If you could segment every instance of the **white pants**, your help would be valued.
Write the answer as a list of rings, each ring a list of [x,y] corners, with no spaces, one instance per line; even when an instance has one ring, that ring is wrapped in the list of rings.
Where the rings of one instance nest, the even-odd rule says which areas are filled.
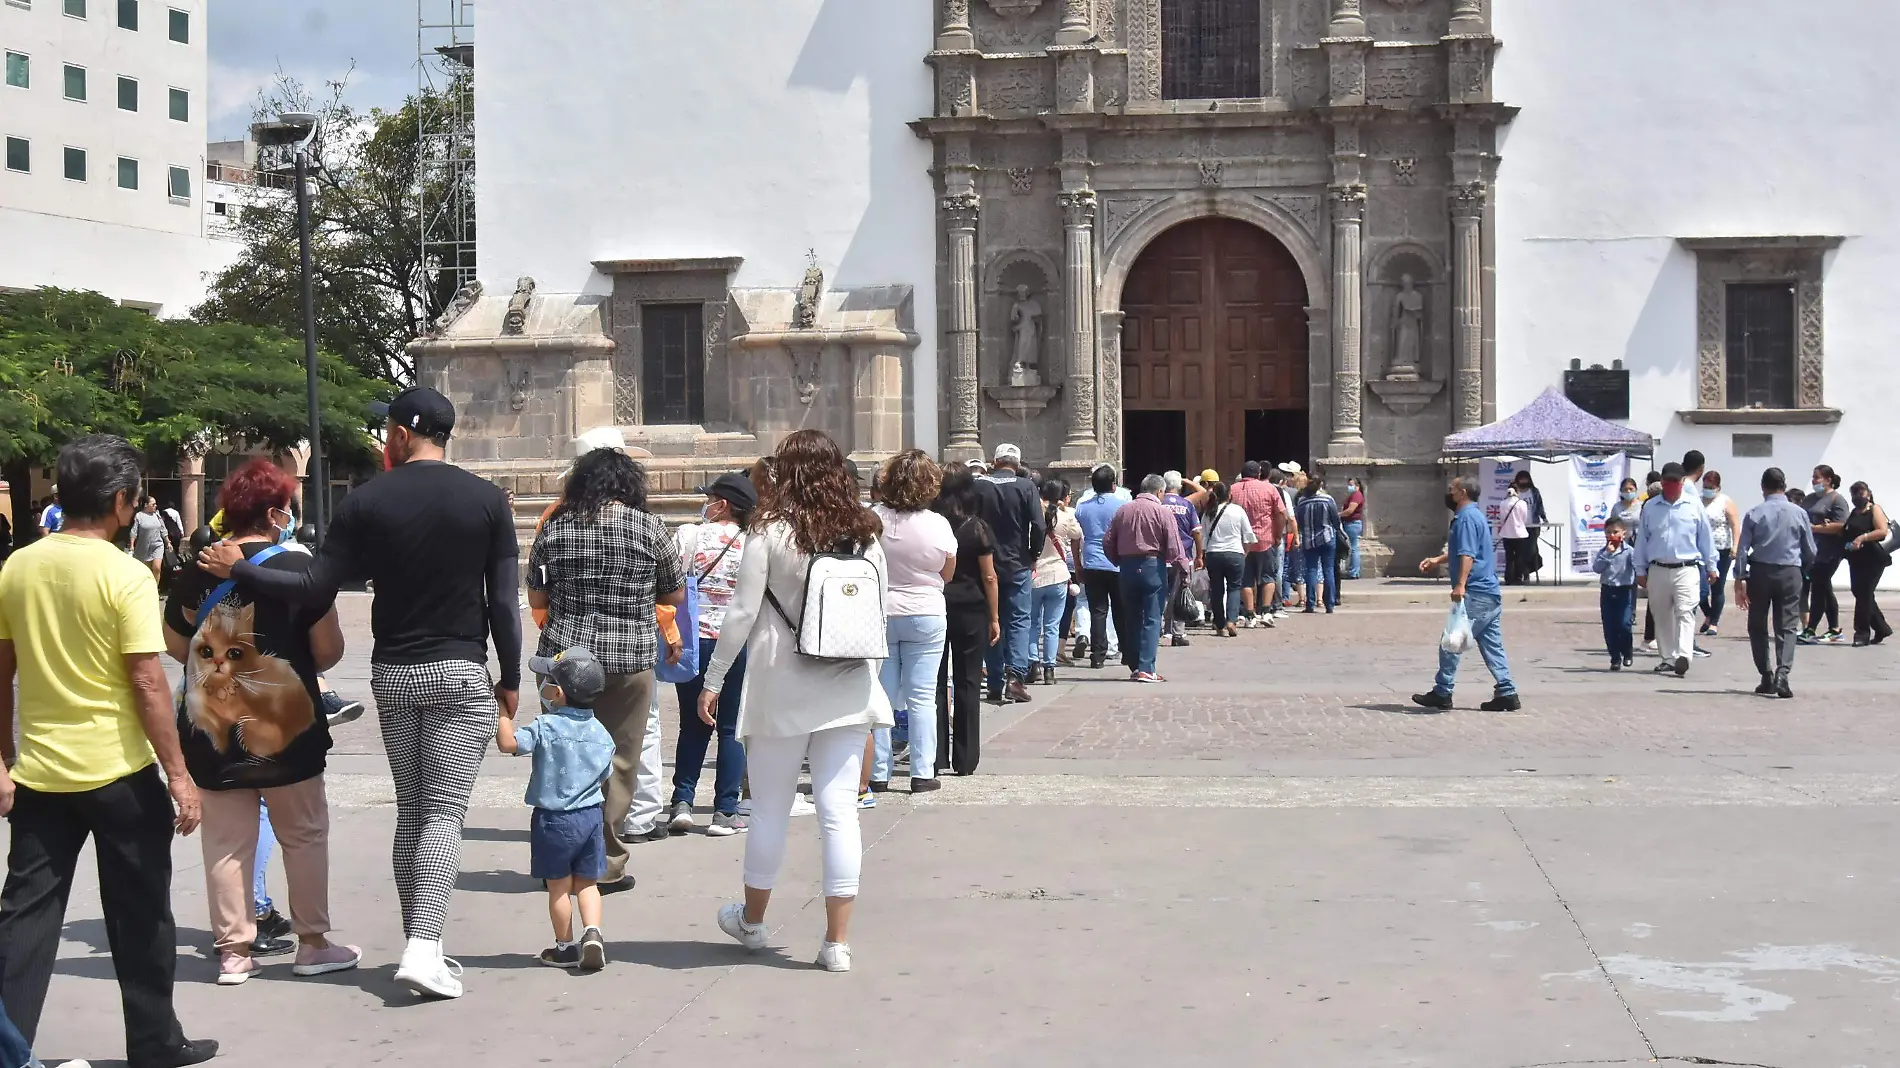
[[[1701,579],[1700,564],[1692,564],[1680,568],[1651,567],[1648,573],[1648,590],[1651,601],[1651,610],[1656,620],[1660,656],[1667,662],[1692,655],[1695,629],[1695,618],[1700,602]]]
[[[635,789],[628,814],[623,826],[630,835],[644,834],[650,831],[662,814],[664,798],[662,793],[663,761],[659,696],[660,684],[655,683],[641,751],[636,770]]]
[[[745,742],[748,776],[754,801],[744,857],[744,885],[752,889],[772,890],[785,854],[793,796],[797,791],[801,763],[809,760],[822,849],[824,894],[828,897],[856,897],[863,853],[856,800],[868,727],[840,727],[788,738],[748,738]]]

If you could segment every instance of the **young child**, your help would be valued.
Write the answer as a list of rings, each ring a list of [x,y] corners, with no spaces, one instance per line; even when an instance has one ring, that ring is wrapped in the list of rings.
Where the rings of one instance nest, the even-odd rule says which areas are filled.
[[[1604,636],[1613,672],[1633,664],[1633,628],[1636,596],[1634,551],[1627,541],[1623,522],[1612,515],[1605,523],[1606,545],[1599,549],[1593,560],[1593,570],[1601,576],[1600,604]]]
[[[542,713],[520,730],[505,714],[498,721],[497,744],[501,753],[532,756],[533,762],[525,799],[534,809],[531,819],[531,876],[546,881],[555,944],[538,955],[541,964],[593,972],[606,963],[605,944],[600,930],[602,907],[597,881],[605,874],[602,786],[610,770],[615,748],[610,734],[593,716],[592,706],[606,684],[605,671],[589,649],[576,646],[551,657],[531,657],[529,667],[541,680]],[[578,901],[583,933],[575,940],[571,897]]]

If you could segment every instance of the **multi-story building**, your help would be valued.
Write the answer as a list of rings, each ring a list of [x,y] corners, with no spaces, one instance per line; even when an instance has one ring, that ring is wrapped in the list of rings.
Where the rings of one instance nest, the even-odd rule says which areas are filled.
[[[207,96],[206,0],[5,0],[0,5],[0,50],[4,51],[4,78],[0,82],[0,136],[5,140],[0,182],[0,288],[49,286],[98,291],[123,303],[168,316],[183,315],[204,296],[207,276],[229,262],[237,249],[209,234],[204,200]]]

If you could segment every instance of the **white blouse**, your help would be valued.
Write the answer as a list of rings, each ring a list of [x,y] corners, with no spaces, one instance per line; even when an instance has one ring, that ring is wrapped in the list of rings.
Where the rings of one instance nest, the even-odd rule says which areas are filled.
[[[1735,533],[1729,521],[1729,513],[1730,499],[1724,494],[1719,492],[1705,503],[1704,507],[1711,529],[1713,547],[1718,551],[1733,549]]]
[[[705,673],[704,689],[709,692],[721,692],[728,672],[742,648],[748,656],[737,727],[738,737],[791,738],[843,726],[888,727],[894,724],[891,706],[879,679],[879,660],[829,661],[798,654],[793,631],[764,597],[767,586],[793,620],[802,618],[804,587],[809,557],[795,546],[788,523],[775,522],[748,536],[733,597],[728,607],[715,654]],[[887,563],[881,546],[874,540],[865,554],[879,572],[880,604],[887,593]]]

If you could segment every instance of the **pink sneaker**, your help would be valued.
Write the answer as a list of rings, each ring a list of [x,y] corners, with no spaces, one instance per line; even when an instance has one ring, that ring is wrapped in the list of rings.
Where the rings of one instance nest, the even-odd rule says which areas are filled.
[[[293,969],[293,974],[300,977],[311,977],[354,969],[360,963],[361,953],[359,947],[331,944],[319,950],[306,945],[299,949]]]
[[[233,986],[243,984],[251,977],[257,966],[251,955],[222,950],[220,954],[220,965],[217,985]]]

